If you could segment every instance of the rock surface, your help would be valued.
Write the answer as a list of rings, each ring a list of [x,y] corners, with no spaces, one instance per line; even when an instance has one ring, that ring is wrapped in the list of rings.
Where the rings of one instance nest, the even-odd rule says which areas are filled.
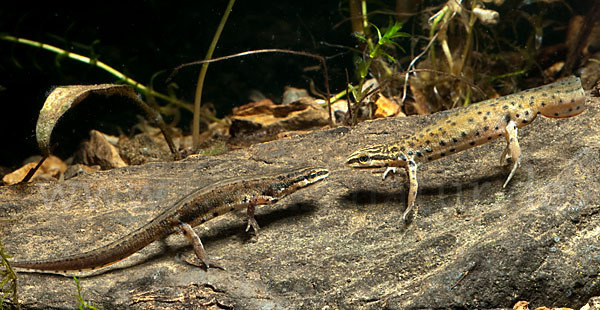
[[[41,182],[0,188],[0,231],[6,250],[14,255],[14,260],[60,256],[77,253],[103,245],[139,227],[187,193],[227,177],[269,173],[289,167],[323,166],[332,170],[328,180],[296,193],[272,206],[259,208],[256,218],[262,229],[256,239],[245,232],[244,213],[227,215],[196,228],[210,256],[219,257],[226,270],[211,269],[207,271],[185,264],[178,256],[193,253],[183,237],[177,234],[158,241],[101,275],[80,279],[84,297],[101,308],[163,309],[216,308],[255,309],[510,308],[519,300],[527,300],[532,305],[580,307],[592,296],[600,296],[600,99],[590,98],[587,111],[578,117],[560,120],[541,117],[518,132],[523,153],[522,166],[506,189],[501,188],[510,168],[497,165],[505,143],[499,140],[420,167],[419,216],[407,228],[401,219],[406,201],[405,176],[385,181],[367,171],[352,170],[344,165],[345,156],[363,145],[393,141],[444,116],[445,112],[429,116],[388,119],[362,123],[353,128],[340,127],[287,138],[212,157],[189,158],[180,162],[156,163],[85,174],[63,182]],[[19,295],[27,308],[76,307],[75,282],[67,277],[36,274],[19,274]]]

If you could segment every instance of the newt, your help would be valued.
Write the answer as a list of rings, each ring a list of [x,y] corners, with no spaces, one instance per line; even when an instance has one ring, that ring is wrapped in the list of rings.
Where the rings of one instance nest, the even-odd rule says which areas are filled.
[[[305,168],[280,174],[249,179],[242,178],[226,180],[197,190],[179,200],[142,227],[114,242],[88,252],[59,258],[12,262],[11,266],[20,271],[65,274],[72,272],[92,271],[112,264],[124,259],[137,252],[151,243],[178,231],[183,233],[193,246],[197,258],[206,268],[213,267],[222,268],[209,259],[199,238],[192,228],[231,211],[247,208],[247,231],[252,227],[256,233],[259,228],[254,216],[256,206],[274,204],[282,198],[299,190],[325,179],[329,174],[328,169],[318,168]]]
[[[551,118],[564,118],[576,116],[584,111],[585,94],[578,77],[570,77],[550,84],[504,96],[487,100],[459,109],[445,118],[418,131],[405,139],[385,144],[374,145],[362,148],[351,154],[346,160],[346,164],[353,168],[363,169],[376,168],[385,168],[383,179],[390,173],[397,173],[397,168],[403,168],[408,175],[409,189],[406,209],[403,214],[403,220],[407,220],[408,215],[415,205],[418,187],[417,170],[419,165],[451,155],[492,141],[504,136],[508,145],[500,158],[501,164],[505,161],[513,161],[513,167],[503,186],[505,188],[514,175],[521,162],[521,151],[518,140],[518,129],[529,124],[539,115]]]

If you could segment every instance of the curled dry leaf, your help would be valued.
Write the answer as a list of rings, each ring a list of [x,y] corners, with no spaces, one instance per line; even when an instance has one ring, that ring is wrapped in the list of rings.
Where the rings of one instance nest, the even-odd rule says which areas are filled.
[[[277,133],[284,131],[305,130],[315,127],[324,126],[328,124],[328,114],[326,110],[317,103],[310,97],[304,97],[287,105],[277,105],[267,99],[262,101],[245,105],[238,108],[234,109],[234,113],[231,117],[232,122],[229,132],[232,137],[238,140],[234,140],[241,145],[246,145],[251,142],[254,143],[268,141],[276,138]]]
[[[59,158],[51,155],[44,162],[39,169],[38,169],[30,180],[31,181],[36,178],[45,177],[53,177],[65,172],[67,168],[66,164]],[[10,185],[18,183],[24,178],[31,169],[35,168],[39,161],[31,162],[26,164],[20,168],[4,176],[2,180],[5,184]]]
[[[552,77],[556,77],[564,67],[565,63],[564,61],[560,61],[558,62],[557,62],[552,65],[544,70],[544,74],[547,76]]]
[[[473,12],[482,23],[486,25],[494,25],[498,23],[499,17],[499,13],[493,10],[486,9],[480,8],[476,8],[472,10],[474,11]]]
[[[176,159],[179,159],[179,154],[176,150],[169,133],[169,131],[160,114],[159,114],[139,98],[137,94],[132,87],[127,85],[107,84],[98,84],[94,85],[70,85],[58,87],[52,91],[44,103],[39,116],[36,127],[36,135],[38,144],[43,154],[50,155],[50,142],[51,134],[57,122],[64,113],[84,100],[91,94],[98,94],[107,96],[114,95],[120,95],[132,99],[134,103],[144,110],[150,120],[158,125]]]
[[[39,116],[36,127],[36,135],[39,146],[44,155],[50,155],[50,140],[51,134],[58,120],[64,113],[84,100],[91,94],[112,95],[120,95],[138,100],[137,95],[131,87],[126,85],[106,84],[99,84],[95,85],[70,85],[58,87],[51,92],[44,103]]]
[[[346,120],[348,111],[348,105],[349,107],[347,100],[343,99],[340,99],[331,104],[331,108],[334,116],[334,121],[337,125],[345,121]]]
[[[310,97],[304,97],[287,105],[278,105],[267,99],[259,102],[249,104],[236,108],[232,117],[234,121],[242,121],[254,123],[257,128],[280,127],[285,130],[290,130],[307,129],[314,126],[323,126],[327,124],[327,112]]]

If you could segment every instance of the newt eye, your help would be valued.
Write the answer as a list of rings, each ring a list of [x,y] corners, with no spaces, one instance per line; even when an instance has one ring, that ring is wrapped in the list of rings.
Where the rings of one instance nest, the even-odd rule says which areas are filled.
[[[363,155],[359,157],[359,162],[363,164],[364,164],[368,163],[370,159],[369,158],[367,155]]]

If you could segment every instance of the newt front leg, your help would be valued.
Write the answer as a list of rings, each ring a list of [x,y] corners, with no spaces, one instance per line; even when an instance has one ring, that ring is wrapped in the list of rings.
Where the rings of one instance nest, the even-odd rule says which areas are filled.
[[[520,147],[518,141],[518,131],[516,123],[512,120],[506,125],[506,132],[505,136],[507,141],[507,146],[503,154],[502,158],[505,158],[508,152],[511,155],[509,155],[514,164],[512,169],[510,173],[503,186],[505,188],[514,175],[516,171],[520,164],[521,158],[521,154]]]

